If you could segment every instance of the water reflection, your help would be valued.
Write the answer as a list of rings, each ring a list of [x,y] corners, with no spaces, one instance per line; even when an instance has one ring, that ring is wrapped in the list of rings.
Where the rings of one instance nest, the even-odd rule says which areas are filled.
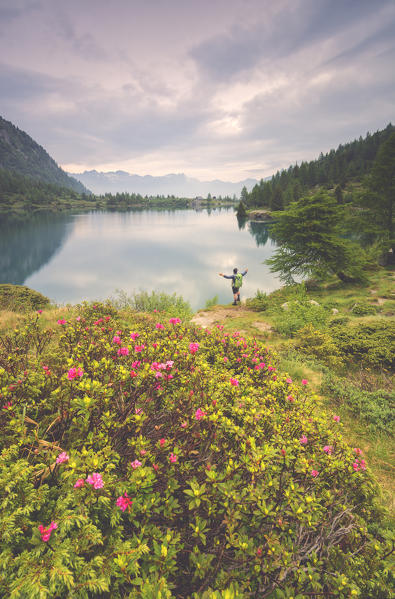
[[[235,266],[241,269],[248,267],[249,271],[243,282],[242,297],[252,297],[258,288],[268,292],[280,286],[278,280],[262,262],[272,254],[274,247],[268,242],[269,232],[265,223],[251,223],[240,230],[234,211],[213,209],[209,211],[177,210],[118,212],[93,212],[73,216],[41,217],[0,232],[1,248],[0,277],[3,282],[23,283],[41,292],[58,303],[105,299],[114,294],[118,288],[130,293],[144,289],[148,291],[159,290],[180,295],[189,301],[194,309],[204,307],[206,300],[218,295],[220,303],[231,302],[230,283],[217,275],[220,271],[230,274]]]
[[[0,283],[23,284],[26,278],[38,270],[50,260],[63,245],[68,231],[68,219],[63,216],[40,214],[20,222],[0,221]]]

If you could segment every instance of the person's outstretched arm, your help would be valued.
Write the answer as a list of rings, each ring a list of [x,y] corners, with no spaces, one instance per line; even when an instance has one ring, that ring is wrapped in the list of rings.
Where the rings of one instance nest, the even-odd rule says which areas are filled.
[[[221,276],[227,279],[232,279],[233,277],[233,275],[226,275],[222,273],[219,273],[219,276]]]
[[[246,268],[244,272],[241,273],[243,277],[247,274],[248,270],[248,268]]]

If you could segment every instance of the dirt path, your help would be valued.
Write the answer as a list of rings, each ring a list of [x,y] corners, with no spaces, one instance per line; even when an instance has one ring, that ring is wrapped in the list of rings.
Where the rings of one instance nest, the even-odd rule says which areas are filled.
[[[205,328],[207,327],[211,327],[215,324],[222,323],[225,319],[230,318],[234,319],[243,317],[250,313],[250,312],[241,306],[236,306],[233,308],[225,308],[217,307],[213,310],[201,311],[194,315],[191,321],[192,322]]]

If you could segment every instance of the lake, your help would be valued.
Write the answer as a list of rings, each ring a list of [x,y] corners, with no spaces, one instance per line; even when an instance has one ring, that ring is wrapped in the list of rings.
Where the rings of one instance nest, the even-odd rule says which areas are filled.
[[[242,298],[253,297],[258,289],[269,292],[281,286],[279,280],[263,262],[271,256],[276,246],[270,239],[268,227],[262,223],[251,222],[240,228],[233,209],[222,209],[210,211],[180,210],[147,210],[123,212],[94,212],[78,214],[36,216],[23,223],[8,223],[0,226],[0,283],[23,284],[42,293],[58,304],[75,303],[85,300],[102,300],[116,295],[116,290],[124,290],[128,295],[141,290],[173,292],[189,301],[194,310],[204,307],[207,300],[217,295],[219,303],[229,303],[232,299],[230,281],[218,276],[219,271],[230,275],[235,265],[242,271],[248,266],[248,275],[243,279]]]

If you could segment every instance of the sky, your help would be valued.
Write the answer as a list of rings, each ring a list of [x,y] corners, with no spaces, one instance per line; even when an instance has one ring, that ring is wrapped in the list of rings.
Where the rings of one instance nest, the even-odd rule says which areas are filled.
[[[266,177],[297,162],[315,159],[320,154],[395,122],[395,0],[0,0],[0,115],[28,133],[68,172],[124,170],[137,175],[180,173],[203,180],[220,179],[231,181]]]

